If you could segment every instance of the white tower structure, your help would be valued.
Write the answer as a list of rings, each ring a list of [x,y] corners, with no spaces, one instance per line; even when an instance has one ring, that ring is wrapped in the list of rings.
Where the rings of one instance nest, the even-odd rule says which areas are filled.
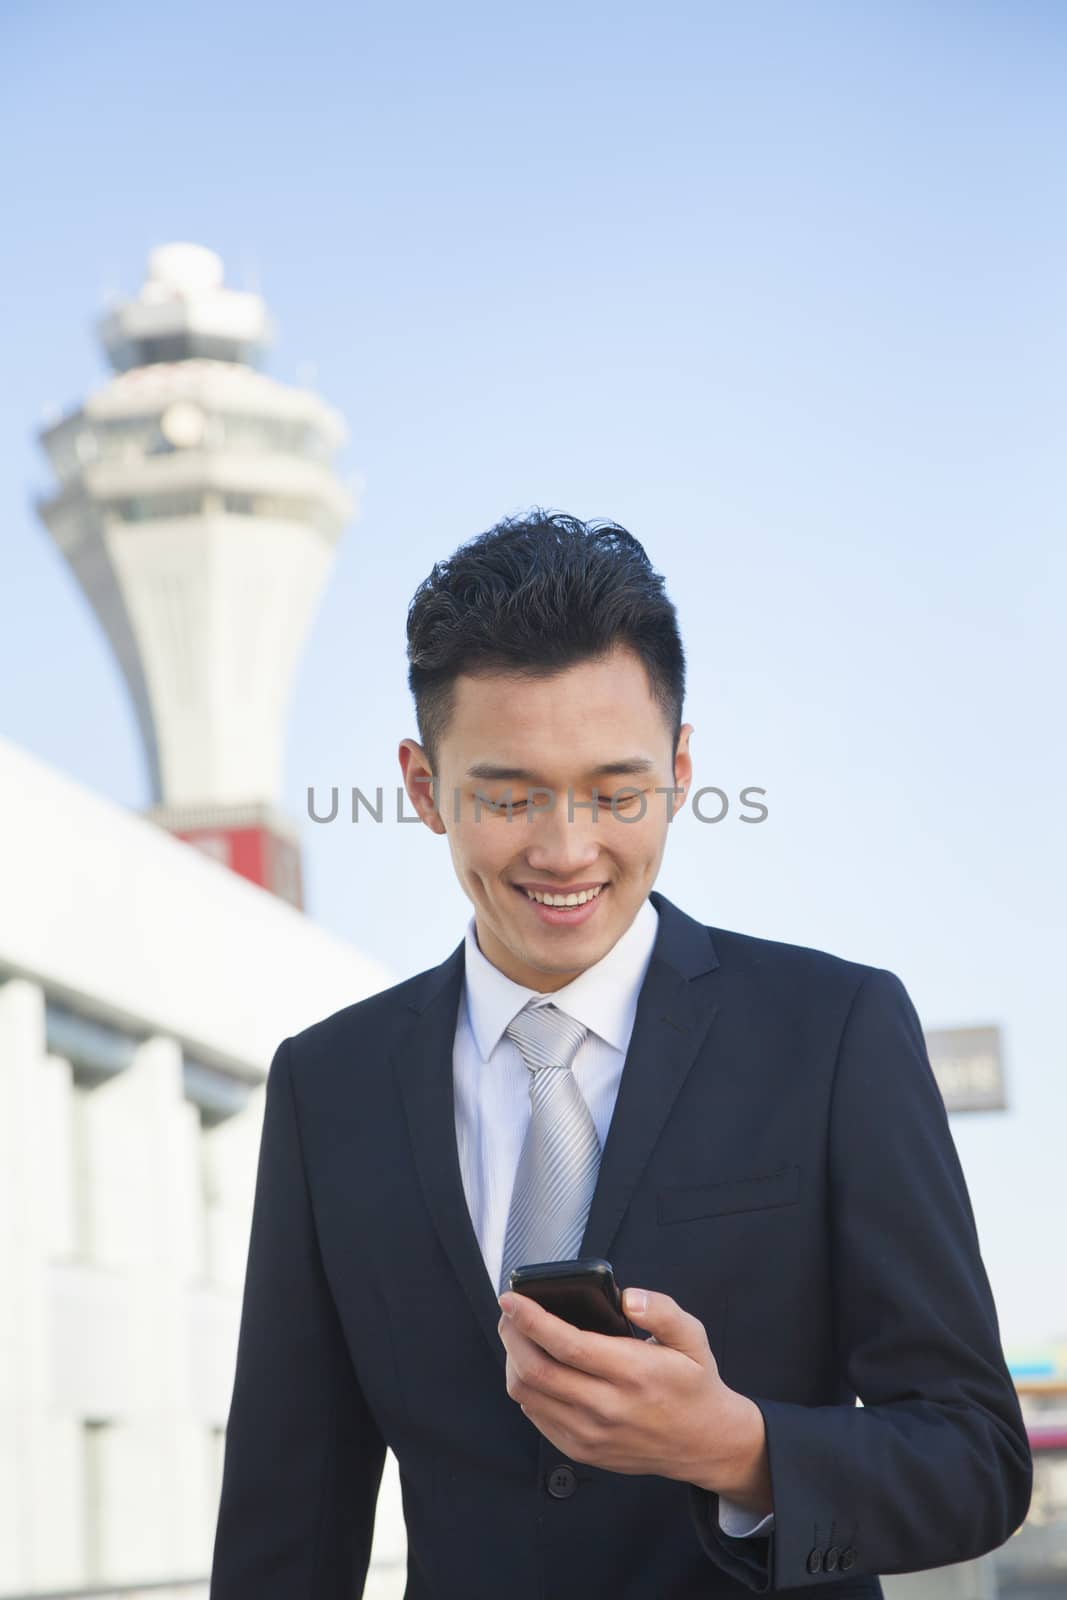
[[[341,416],[310,390],[287,386],[257,369],[272,332],[261,297],[226,287],[221,259],[201,246],[183,243],[158,247],[149,257],[147,279],[136,297],[113,307],[98,329],[114,374],[103,387],[40,436],[60,483],[39,512],[84,589],[113,647],[131,692],[148,761],[153,801],[146,815],[235,870],[300,907],[303,901],[296,829],[279,809],[285,719],[293,670],[342,530],[355,507],[330,465],[346,431]]]

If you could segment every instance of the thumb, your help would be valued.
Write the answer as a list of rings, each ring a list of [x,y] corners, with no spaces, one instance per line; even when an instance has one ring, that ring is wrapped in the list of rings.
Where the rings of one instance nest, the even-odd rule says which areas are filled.
[[[623,1309],[629,1320],[641,1328],[649,1330],[656,1342],[682,1352],[702,1364],[708,1364],[711,1353],[706,1331],[699,1319],[684,1310],[671,1296],[657,1291],[628,1288],[623,1293]]]

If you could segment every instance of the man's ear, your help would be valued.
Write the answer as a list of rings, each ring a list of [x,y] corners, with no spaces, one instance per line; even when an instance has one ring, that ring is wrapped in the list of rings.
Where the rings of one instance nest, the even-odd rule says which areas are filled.
[[[413,738],[405,738],[399,743],[398,754],[404,786],[409,800],[421,820],[436,833],[443,834],[446,830],[437,802],[437,787],[425,749]]]
[[[683,807],[692,781],[692,761],[689,751],[689,737],[695,730],[692,724],[686,723],[681,726],[675,754],[673,783],[682,792],[673,796],[674,807],[672,817]]]

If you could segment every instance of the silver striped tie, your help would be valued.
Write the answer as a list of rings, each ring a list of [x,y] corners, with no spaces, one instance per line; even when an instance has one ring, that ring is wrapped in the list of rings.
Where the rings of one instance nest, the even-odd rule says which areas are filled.
[[[529,1071],[531,1117],[518,1165],[508,1218],[499,1288],[508,1289],[510,1272],[517,1265],[575,1258],[580,1247],[597,1178],[601,1152],[596,1126],[572,1072],[572,1060],[589,1030],[551,1002],[529,1001],[505,1031],[516,1045]]]

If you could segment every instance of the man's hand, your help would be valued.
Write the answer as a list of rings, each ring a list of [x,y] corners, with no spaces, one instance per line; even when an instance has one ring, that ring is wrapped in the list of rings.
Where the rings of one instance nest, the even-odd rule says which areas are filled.
[[[538,1430],[572,1460],[627,1474],[657,1474],[713,1490],[746,1509],[762,1514],[773,1509],[763,1419],[757,1405],[722,1382],[703,1324],[664,1292],[625,1290],[624,1309],[629,1319],[654,1335],[648,1340],[588,1332],[555,1316],[526,1296],[509,1291],[498,1298],[504,1312],[497,1327],[507,1351],[507,1391]]]

